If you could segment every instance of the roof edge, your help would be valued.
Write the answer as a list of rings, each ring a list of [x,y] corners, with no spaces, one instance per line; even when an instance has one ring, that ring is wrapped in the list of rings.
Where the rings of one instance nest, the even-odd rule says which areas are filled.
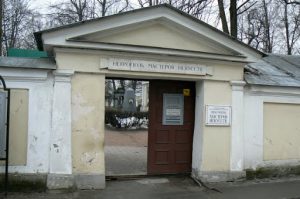
[[[0,69],[1,67],[12,68],[18,68],[35,69],[56,70],[56,66],[54,58],[35,58],[11,57],[1,57],[0,60]]]
[[[71,24],[61,26],[48,29],[36,32],[34,34],[35,39],[39,50],[43,50],[43,46],[42,35],[43,33],[50,32],[62,29],[69,28],[83,24],[106,19],[114,17],[120,16],[131,13],[140,12],[145,10],[149,10],[159,8],[167,8],[176,12],[184,16],[189,18],[197,23],[202,25],[218,33],[223,35],[231,40],[235,42],[237,42],[243,46],[252,50],[264,57],[267,55],[263,52],[248,45],[241,41],[222,31],[208,24],[197,18],[178,9],[170,5],[165,3],[166,4],[161,4],[153,6],[140,8],[139,9],[135,9],[128,11],[111,15],[106,16],[87,20],[73,23]]]

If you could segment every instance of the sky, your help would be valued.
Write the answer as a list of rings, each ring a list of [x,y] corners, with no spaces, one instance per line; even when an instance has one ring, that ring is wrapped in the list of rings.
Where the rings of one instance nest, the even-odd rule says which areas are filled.
[[[30,0],[31,4],[30,2],[30,8],[39,10],[40,12],[44,14],[47,13],[47,6],[51,4],[53,4],[57,2],[59,2],[62,0]]]
[[[33,9],[38,9],[42,14],[46,14],[47,12],[47,6],[49,6],[51,4],[56,4],[58,2],[62,2],[65,0],[30,0],[31,4],[30,2],[30,7]],[[137,0],[131,0],[131,1],[134,5],[136,1],[136,5],[137,4]]]
[[[29,0],[30,2],[30,8],[34,9],[38,11],[43,14],[48,14],[49,10],[47,9],[49,5],[54,4],[65,1],[70,1],[68,0]],[[217,9],[218,11],[217,1],[215,0],[214,1],[212,8],[213,7],[212,13],[211,11],[209,15],[202,15],[205,17],[200,19],[203,20],[203,21],[221,30],[222,29],[221,25],[222,25],[219,19]],[[137,0],[130,0],[133,4],[138,5]],[[283,50],[284,52],[284,48],[280,50],[274,50],[279,52],[279,51]],[[224,3],[228,3],[229,1],[225,0]],[[226,10],[228,11],[228,6]],[[229,17],[228,13],[227,16],[228,17]],[[138,7],[137,5],[136,7]]]
[[[34,9],[38,11],[42,14],[48,14],[49,10],[47,9],[49,5],[54,4],[56,4],[60,2],[69,1],[67,0],[29,0],[30,2],[30,8]],[[205,15],[204,18],[200,19],[207,23],[217,28],[221,29],[221,24],[219,20],[215,11],[214,11],[209,15]],[[134,8],[136,4],[136,7],[139,7],[138,0],[130,0],[132,6],[133,4]],[[218,1],[214,0],[213,7],[216,8],[217,6],[217,2]]]

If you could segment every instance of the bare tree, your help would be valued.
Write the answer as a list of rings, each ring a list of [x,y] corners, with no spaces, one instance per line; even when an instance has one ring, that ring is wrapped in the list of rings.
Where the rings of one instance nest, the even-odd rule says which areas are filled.
[[[32,11],[30,15],[27,18],[27,23],[26,27],[28,28],[25,28],[20,31],[20,36],[18,37],[19,47],[27,49],[35,49],[37,48],[35,38],[33,33],[44,29],[44,24],[42,20],[42,15],[39,13],[35,11]]]
[[[153,4],[152,5],[152,0],[138,0],[138,3],[141,8],[144,7],[152,6]]]
[[[129,0],[69,0],[61,2],[49,6],[51,11],[48,15],[48,26],[51,27],[59,25],[64,25],[76,22],[95,18],[117,13],[122,12],[126,10],[130,7]]]
[[[217,5],[211,0],[137,0],[138,7],[150,6],[165,3],[169,4],[183,11],[200,19],[204,19],[215,25],[221,22],[223,31],[257,49],[267,52],[282,52],[282,49],[286,49],[286,54],[299,53],[300,27],[300,10],[298,1],[288,0],[231,0],[229,1],[219,0]],[[34,32],[45,28],[44,21],[47,21],[47,27],[67,24],[126,11],[136,7],[131,0],[66,0],[54,5],[50,5],[50,12],[47,16],[46,20],[41,20],[41,15],[37,12],[29,9],[30,0],[0,0],[3,9],[2,20],[2,32],[0,31],[0,38],[2,33],[2,45],[0,48],[0,52],[6,52],[8,48],[14,47],[35,48],[32,32]],[[113,80],[114,87],[117,87]],[[131,82],[132,86],[135,83]]]
[[[86,13],[85,12],[87,9],[87,0],[70,0],[70,2],[75,9],[75,12],[78,17],[78,21],[83,21],[85,17]]]
[[[70,0],[66,2],[60,2],[56,4],[53,4],[49,6],[51,12],[48,15],[48,26],[52,27],[55,26],[60,25],[64,25],[72,23],[89,19],[90,16],[89,13],[94,13],[94,10],[89,9],[91,8],[88,4],[89,1],[85,0]]]
[[[280,0],[279,3],[282,4],[283,4],[283,11],[282,22],[284,23],[285,31],[284,31],[286,47],[286,51],[288,55],[291,55],[294,49],[294,47],[296,43],[299,39],[300,35],[300,6],[289,6],[291,3],[286,0]]]
[[[238,32],[238,16],[245,12],[255,5],[257,1],[253,2],[249,1],[251,0],[247,0],[243,1],[238,7],[237,0],[230,0],[230,6],[229,10],[230,20],[230,35],[236,38],[237,38]],[[219,15],[222,23],[222,28],[225,33],[229,34],[229,31],[227,18],[225,10],[225,6],[223,0],[218,0]]]
[[[281,33],[284,28],[282,18],[280,15],[279,5],[273,0],[263,0],[259,2],[253,0],[248,3],[254,6],[249,9],[242,11],[238,12],[238,19],[239,23],[238,25],[239,39],[255,48],[263,51],[268,53],[277,52],[281,52],[282,47],[280,47],[283,42],[284,44],[284,35]],[[277,0],[282,1],[284,0]]]
[[[237,1],[235,0],[231,0],[230,3],[230,32],[231,36],[232,36],[236,38],[237,38],[237,16],[238,18],[237,13]]]
[[[284,0],[285,3],[287,4],[291,4],[300,5],[300,2],[298,0],[292,1],[288,0]]]
[[[240,34],[239,39],[249,45],[257,49],[258,49],[261,43],[261,39],[260,38],[263,32],[263,26],[259,19],[260,19],[260,11],[257,9],[253,9],[243,14],[245,15],[239,18],[239,23],[238,30]]]
[[[184,0],[180,1],[169,1],[170,4],[175,7],[182,11],[200,19],[204,13],[204,10],[214,1],[210,0]],[[206,12],[205,14],[207,14]]]
[[[110,14],[119,13],[124,11],[129,8],[130,4],[129,5],[129,0],[97,0],[97,1],[100,6],[101,11],[101,15],[102,17],[107,15],[109,11],[110,10],[112,10],[112,13],[109,13]],[[117,9],[114,9],[115,8]]]
[[[263,0],[263,16],[262,20],[264,27],[264,41],[263,39],[264,46],[264,50],[265,52],[272,53],[273,47],[273,39],[271,31],[271,24],[269,16],[269,9],[266,0]]]
[[[260,24],[262,29],[262,33],[259,37],[260,41],[261,41],[261,45],[259,48],[265,52],[269,53],[273,53],[275,48],[280,46],[278,44],[282,42],[280,36],[281,24],[279,16],[279,10],[278,5],[275,4],[273,0],[262,0],[257,9],[258,11],[258,15],[257,19]]]
[[[4,0],[3,9],[3,20],[2,24],[3,36],[2,45],[4,45],[4,49],[1,51],[3,51],[5,55],[7,51],[9,48],[17,48],[24,47],[23,45],[25,40],[29,42],[28,39],[28,33],[25,31],[30,29],[29,23],[31,25],[30,21],[35,17],[32,10],[30,9],[29,8],[29,0]],[[33,47],[32,44],[31,47]]]
[[[162,4],[168,4],[184,12],[200,19],[203,16],[204,12],[203,12],[208,6],[212,4],[213,0],[138,0],[138,6],[141,7],[145,7]]]
[[[223,32],[225,32],[225,33],[229,34],[229,32],[227,20],[226,16],[225,11],[223,0],[218,0],[219,11],[220,15],[220,20],[221,18]]]

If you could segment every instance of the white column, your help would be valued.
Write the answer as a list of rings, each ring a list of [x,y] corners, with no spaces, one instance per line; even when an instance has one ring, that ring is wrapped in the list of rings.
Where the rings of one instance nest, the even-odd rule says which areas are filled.
[[[75,72],[71,70],[56,70],[54,73],[54,84],[52,120],[52,131],[50,139],[50,161],[49,165],[51,174],[72,174],[71,143],[71,77]]]
[[[203,81],[197,81],[196,84],[196,88],[195,109],[195,123],[193,139],[192,163],[192,176],[200,179],[202,163],[202,158],[203,138],[203,134],[204,114],[205,110],[204,105],[204,85]]]
[[[244,137],[243,126],[243,103],[244,91],[243,91],[245,83],[244,81],[233,81],[231,82],[232,90],[232,122],[231,147],[230,168],[231,171],[243,171],[244,167],[243,165],[244,149],[244,142],[243,135]]]

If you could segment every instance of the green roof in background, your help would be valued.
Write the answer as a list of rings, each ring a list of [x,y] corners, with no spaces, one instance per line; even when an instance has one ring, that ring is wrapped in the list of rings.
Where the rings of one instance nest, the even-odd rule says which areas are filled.
[[[48,57],[47,53],[44,51],[35,50],[23,49],[12,48],[8,49],[8,51],[7,56],[10,57],[19,57],[36,58],[44,58]]]

